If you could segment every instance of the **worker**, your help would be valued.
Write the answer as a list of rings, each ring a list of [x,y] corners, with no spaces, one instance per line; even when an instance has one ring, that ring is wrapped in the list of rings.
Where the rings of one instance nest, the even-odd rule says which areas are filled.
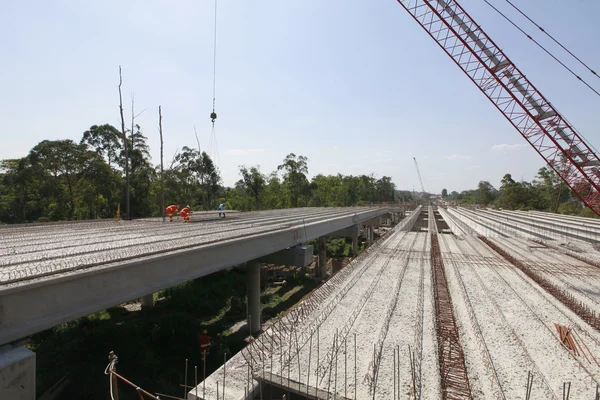
[[[220,211],[224,211],[226,207],[225,203],[221,203],[218,208]],[[219,217],[223,216],[224,219],[225,217],[225,213],[223,212],[224,213],[219,213]]]
[[[190,222],[190,214],[185,208],[181,210],[179,215],[183,218],[184,222]]]
[[[203,361],[206,357],[210,352],[210,348],[214,345],[211,339],[207,334],[207,330],[203,328],[202,334],[199,338],[200,349]]]
[[[191,222],[191,216],[193,213],[190,208],[188,204],[187,206],[182,209],[183,210],[181,211],[186,213],[186,217],[184,217],[184,221],[187,222]]]
[[[174,221],[173,220],[173,214],[177,215],[177,213],[179,210],[177,205],[171,205],[166,208],[166,211],[170,219],[170,222]]]

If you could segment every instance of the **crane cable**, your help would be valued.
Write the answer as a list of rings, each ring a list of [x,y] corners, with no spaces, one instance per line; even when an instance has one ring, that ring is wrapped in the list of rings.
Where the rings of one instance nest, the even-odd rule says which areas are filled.
[[[212,124],[211,134],[209,142],[209,153],[213,153],[212,155],[215,159],[218,166],[218,148],[215,131],[215,122],[217,118],[216,109],[215,107],[216,103],[216,66],[217,44],[217,4],[218,0],[215,0],[214,13],[214,31],[213,54],[213,107],[212,112],[210,116]],[[214,152],[212,151],[214,145]]]
[[[594,75],[600,79],[600,76],[584,62],[576,56],[568,49],[557,40],[545,30],[522,11],[509,0],[504,0],[533,24],[541,31],[557,44],[564,50],[574,58]]]
[[[600,97],[600,93],[591,86],[583,79],[561,61],[543,46],[528,34],[520,27],[508,17],[494,6],[487,0],[483,1],[488,5],[504,18],[516,28],[545,52],[549,55],[564,68],[568,71],[580,81],[583,83],[598,96]]]

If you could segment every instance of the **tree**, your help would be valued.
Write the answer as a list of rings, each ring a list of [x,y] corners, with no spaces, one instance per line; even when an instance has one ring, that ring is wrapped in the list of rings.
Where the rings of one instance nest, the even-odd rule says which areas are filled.
[[[448,193],[447,189],[444,188],[441,193],[442,198],[444,199],[448,197]]]
[[[290,201],[293,208],[297,207],[299,198],[308,182],[306,175],[308,172],[307,158],[303,156],[296,156],[293,152],[287,155],[282,164],[277,167],[278,171],[283,170],[284,172],[283,178],[290,195]]]
[[[244,186],[246,190],[250,191],[256,202],[256,209],[259,210],[261,209],[260,204],[260,198],[264,190],[266,185],[266,181],[264,175],[260,171],[258,166],[252,166],[249,171],[244,165],[239,167],[242,177],[242,181]]]
[[[123,145],[119,139],[120,133],[116,128],[109,124],[105,124],[100,126],[96,125],[91,126],[89,130],[85,131],[80,143],[87,145],[101,156],[106,157],[109,167],[112,167],[113,163],[116,163],[121,151],[123,150]]]
[[[487,205],[491,203],[495,199],[496,195],[496,191],[494,187],[487,181],[479,181],[478,188],[476,192],[475,197],[477,203],[483,205]]]

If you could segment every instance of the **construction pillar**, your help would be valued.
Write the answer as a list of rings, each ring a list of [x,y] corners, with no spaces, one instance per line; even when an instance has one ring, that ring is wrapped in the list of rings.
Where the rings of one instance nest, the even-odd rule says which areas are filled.
[[[360,226],[356,225],[352,227],[352,237],[351,235],[352,241],[352,252],[353,256],[357,256],[358,254],[358,243],[359,227]]]
[[[153,293],[148,295],[144,296],[140,299],[142,309],[152,308],[154,305]]]
[[[318,261],[316,276],[321,279],[325,279],[326,275],[326,261],[327,263],[326,254],[326,237],[320,237],[318,243],[319,250]]]
[[[261,307],[260,296],[261,292],[260,281],[260,275],[261,263],[254,261],[247,262],[247,314],[249,331],[251,335],[257,334],[262,330],[261,315]]]
[[[0,399],[21,400],[36,400],[36,358],[35,353],[24,347],[14,347],[9,345],[0,348],[0,375],[3,381],[0,385]]]
[[[372,221],[368,226],[367,236],[367,240],[370,245],[374,240],[374,227]]]

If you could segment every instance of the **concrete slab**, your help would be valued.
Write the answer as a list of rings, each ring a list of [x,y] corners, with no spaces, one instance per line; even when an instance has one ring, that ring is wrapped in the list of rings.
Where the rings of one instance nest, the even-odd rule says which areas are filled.
[[[36,358],[35,353],[23,347],[18,347],[6,346],[0,349],[0,399],[7,400],[35,400],[36,390]]]

